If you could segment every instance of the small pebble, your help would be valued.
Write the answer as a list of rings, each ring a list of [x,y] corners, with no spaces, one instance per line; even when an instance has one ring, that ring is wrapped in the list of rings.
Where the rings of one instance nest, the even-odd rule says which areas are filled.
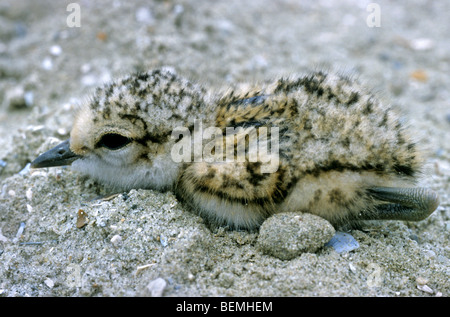
[[[180,4],[176,4],[173,9],[173,13],[176,15],[178,15],[184,12],[184,6]]]
[[[419,242],[419,239],[417,235],[412,233],[409,235],[409,238],[414,241]]]
[[[53,63],[51,58],[49,57],[47,57],[42,61],[41,66],[44,70],[51,70],[53,67]]]
[[[167,282],[162,278],[158,278],[152,281],[147,285],[147,289],[152,297],[161,297],[167,284]]]
[[[26,91],[24,94],[25,105],[28,107],[31,107],[33,105],[34,99],[34,93],[31,91]]]
[[[91,69],[91,65],[89,64],[83,64],[80,69],[83,74],[88,73]]]
[[[152,13],[149,8],[145,7],[141,7],[137,9],[135,15],[137,22],[148,25],[150,25],[154,24],[155,20]]]
[[[62,136],[68,135],[66,134],[68,133],[66,129],[62,128],[58,128],[60,129],[57,129],[57,133]]]
[[[107,33],[101,31],[99,32],[98,32],[96,36],[99,40],[104,42],[105,40],[106,42],[108,35],[107,37]]]
[[[429,286],[425,285],[417,285],[417,288],[422,291],[430,294],[433,294],[434,292]]]
[[[110,240],[113,245],[116,246],[120,245],[121,241],[122,241],[122,237],[119,235],[115,235],[110,239],[112,240]]]
[[[29,200],[30,202],[33,197],[33,190],[30,188],[28,188],[25,192],[25,198],[26,196],[28,200]]]
[[[32,164],[28,163],[27,164],[21,171],[20,170],[18,174],[22,176],[27,175],[28,175],[30,171],[30,167],[31,165]]]
[[[430,250],[424,250],[423,253],[426,258],[429,258],[434,259],[436,257],[436,253],[434,251]]]
[[[21,86],[17,86],[5,92],[5,99],[8,106],[11,110],[23,109],[31,106],[33,102],[33,93],[31,92],[26,92],[24,88]]]
[[[233,23],[229,20],[225,19],[220,19],[215,22],[214,26],[217,31],[223,35],[230,35],[234,29],[235,27]]]
[[[424,278],[419,276],[419,277],[416,278],[416,283],[419,285],[424,285],[428,283],[429,282],[428,279]]]
[[[48,278],[43,282],[50,288],[53,288],[54,286],[54,281],[52,279]]]
[[[195,280],[195,276],[191,273],[190,272],[187,276],[187,279],[192,282],[193,281]]]
[[[58,56],[62,53],[62,48],[58,45],[55,45],[51,46],[49,51],[51,55]]]
[[[26,224],[23,222],[21,222],[19,226],[19,228],[16,234],[16,236],[13,240],[13,242],[18,242],[18,241],[22,236],[23,233],[25,229]]]
[[[26,130],[31,132],[33,133],[41,131],[46,127],[43,125],[30,125],[26,127]]]
[[[0,227],[0,242],[7,242],[10,240],[4,236],[3,235]]]
[[[326,245],[326,246],[330,246],[334,248],[336,252],[340,253],[347,252],[354,250],[358,248],[359,248],[359,244],[350,234],[342,232],[336,232],[336,233]]]
[[[83,228],[88,222],[88,218],[86,213],[83,209],[79,209],[77,215],[77,220],[76,225],[78,229]]]
[[[234,282],[235,278],[234,274],[233,273],[223,272],[218,276],[218,282],[221,287],[228,288],[232,286]]]
[[[430,50],[430,49],[434,48],[435,44],[435,43],[432,39],[426,38],[419,38],[412,40],[410,43],[411,48],[418,51]]]
[[[303,213],[280,213],[274,215],[266,220],[260,228],[257,244],[260,249],[265,253],[283,260],[293,259],[303,253],[307,252],[314,253],[322,247],[331,239],[335,232],[334,228],[329,222],[322,218],[311,214]]]
[[[168,245],[168,239],[163,235],[162,235],[158,238],[160,239],[160,242],[164,248],[165,247]]]
[[[415,70],[410,74],[411,78],[412,78],[418,81],[424,82],[428,80],[428,76],[426,72],[423,70]]]

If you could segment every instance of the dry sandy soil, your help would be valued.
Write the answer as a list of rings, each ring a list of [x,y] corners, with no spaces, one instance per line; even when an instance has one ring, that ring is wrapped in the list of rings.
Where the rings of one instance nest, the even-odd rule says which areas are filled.
[[[33,1],[3,0],[0,6],[0,296],[418,296],[450,296],[450,211],[449,196],[450,164],[450,44],[448,40],[450,1],[377,1],[381,10],[380,27],[368,27],[368,1],[234,1],[77,1],[81,8],[80,27],[68,27],[68,1]],[[411,223],[397,221],[377,223],[349,232],[360,246],[352,251],[338,253],[334,248],[325,245],[287,260],[265,254],[257,245],[258,233],[208,229],[200,218],[185,210],[172,194],[143,190],[133,190],[108,199],[94,199],[109,193],[109,189],[66,168],[57,168],[29,171],[25,166],[40,153],[69,136],[74,110],[98,85],[120,76],[161,66],[170,66],[180,74],[215,90],[237,83],[266,81],[281,76],[321,69],[343,71],[357,76],[382,95],[385,101],[394,104],[410,124],[411,130],[428,149],[428,159],[420,185],[432,188],[440,195],[441,204],[437,211],[424,221]],[[76,227],[79,209],[88,215],[84,228]]]

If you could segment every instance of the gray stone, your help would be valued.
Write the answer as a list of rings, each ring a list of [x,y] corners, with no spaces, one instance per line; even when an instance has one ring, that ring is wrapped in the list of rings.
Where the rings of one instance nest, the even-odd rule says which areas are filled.
[[[293,213],[279,213],[269,218],[262,224],[257,242],[258,247],[265,253],[283,260],[290,260],[306,252],[313,253],[320,249],[326,243],[331,239],[335,232],[333,226],[326,220],[320,217],[311,214]]]
[[[147,285],[147,289],[152,297],[161,297],[167,284],[167,282],[162,278],[158,278],[152,281]]]

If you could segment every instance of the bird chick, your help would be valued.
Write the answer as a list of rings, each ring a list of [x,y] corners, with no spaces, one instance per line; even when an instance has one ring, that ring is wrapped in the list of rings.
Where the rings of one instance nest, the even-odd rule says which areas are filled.
[[[358,223],[364,220],[394,220],[417,221],[427,218],[438,206],[438,196],[427,188],[414,188],[423,162],[421,152],[390,106],[382,103],[375,95],[355,81],[347,77],[319,71],[305,76],[283,78],[266,85],[245,89],[231,89],[223,93],[214,93],[181,77],[167,69],[158,69],[123,78],[97,89],[91,99],[81,107],[75,118],[70,139],[36,158],[31,167],[37,168],[72,164],[73,169],[91,176],[120,190],[143,188],[174,191],[178,199],[209,222],[234,228],[256,228],[268,217],[277,212],[299,211],[312,213],[326,219],[336,226]]]

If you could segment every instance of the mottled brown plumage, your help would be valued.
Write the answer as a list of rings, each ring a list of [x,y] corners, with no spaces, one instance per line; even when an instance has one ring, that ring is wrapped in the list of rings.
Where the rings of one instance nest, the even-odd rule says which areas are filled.
[[[413,189],[422,165],[421,152],[390,106],[384,104],[372,93],[348,77],[320,72],[298,77],[284,78],[267,85],[245,89],[231,89],[224,93],[214,93],[184,79],[165,68],[127,77],[98,89],[90,101],[84,105],[76,116],[70,139],[57,157],[54,150],[33,162],[35,167],[51,166],[71,163],[75,169],[92,176],[119,189],[148,188],[163,190],[173,190],[182,202],[211,222],[238,228],[255,228],[271,215],[283,211],[298,211],[316,214],[337,225],[373,219],[421,220],[437,209],[438,199],[432,191],[425,189]],[[200,148],[216,159],[211,161],[197,159],[193,153],[188,161],[176,162],[173,158],[174,145],[184,138],[172,136],[173,130],[182,127],[191,135],[197,133],[199,120],[203,128],[214,127],[223,138],[214,148],[204,140]],[[278,152],[261,154],[258,146],[264,143],[271,149],[275,149],[271,137],[277,136]],[[223,161],[219,144],[224,148],[228,140],[234,146],[225,153],[229,161]],[[267,131],[267,141],[250,142],[255,130],[258,137]],[[263,168],[267,162],[276,163],[276,168],[267,173]],[[245,159],[239,159],[239,144],[245,144]],[[257,161],[250,159],[250,155],[258,152]],[[195,148],[198,143],[195,138],[189,143]]]

